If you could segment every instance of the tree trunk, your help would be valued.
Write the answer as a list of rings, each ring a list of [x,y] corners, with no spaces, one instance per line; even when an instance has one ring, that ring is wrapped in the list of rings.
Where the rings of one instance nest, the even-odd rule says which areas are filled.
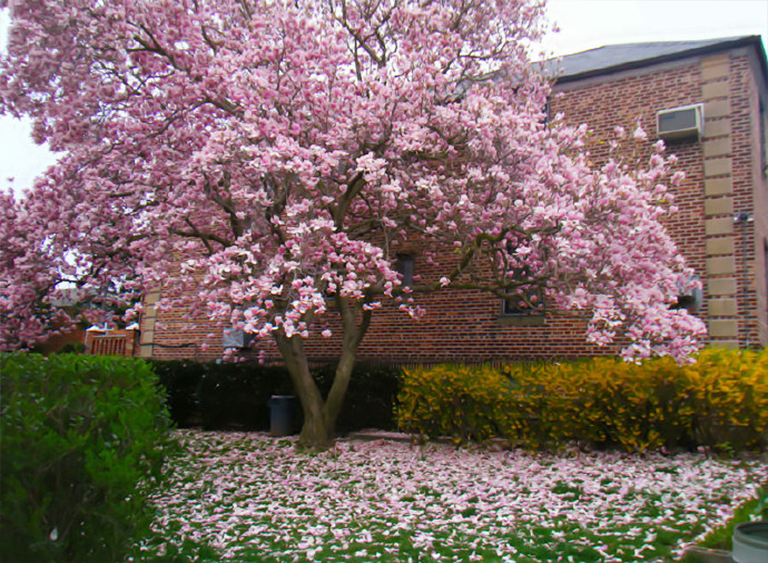
[[[342,407],[356,359],[359,346],[369,327],[371,318],[371,310],[363,308],[361,303],[339,298],[339,305],[344,329],[341,355],[335,372],[333,384],[327,397],[324,410],[326,418],[332,432],[335,431],[335,425]],[[358,314],[362,312],[362,321],[358,324],[357,320]]]
[[[324,402],[320,392],[315,383],[310,372],[302,338],[296,334],[290,338],[281,333],[276,333],[275,339],[291,378],[300,401],[304,415],[304,423],[299,438],[300,447],[312,450],[319,450],[326,449],[332,445],[334,440],[332,432],[327,423],[324,408]]]
[[[335,440],[335,425],[342,407],[356,359],[358,347],[370,324],[371,311],[362,311],[362,321],[358,326],[356,319],[360,308],[359,304],[351,304],[345,300],[341,300],[340,307],[344,328],[341,356],[337,365],[332,386],[325,401],[311,375],[302,337],[296,335],[289,337],[279,331],[275,333],[275,339],[279,350],[288,370],[301,404],[304,416],[304,423],[299,438],[299,447],[310,450],[322,450],[331,447]]]

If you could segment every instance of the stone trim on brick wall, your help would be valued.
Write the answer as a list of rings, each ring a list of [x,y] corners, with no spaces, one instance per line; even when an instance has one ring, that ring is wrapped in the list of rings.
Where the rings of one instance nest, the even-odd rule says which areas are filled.
[[[704,201],[705,211],[705,215],[709,216],[716,215],[732,215],[734,211],[733,197],[724,197],[720,198],[709,198]]]
[[[704,188],[705,196],[718,196],[732,193],[733,191],[732,179],[728,176],[727,178],[705,179],[704,182]]]
[[[738,324],[736,318],[732,319],[710,319],[708,323],[710,335],[713,339],[722,338],[733,338],[738,336]]]
[[[730,58],[727,54],[706,58],[701,61],[702,97],[705,107],[705,135],[702,144],[702,152],[704,159],[704,206],[706,246],[707,304],[707,319],[710,341],[713,345],[738,348],[738,319],[735,246],[733,235],[734,231],[733,216],[734,211],[733,190],[733,152],[730,91]]]
[[[708,275],[713,276],[725,274],[735,274],[735,258],[732,254],[728,256],[722,256],[707,259],[706,268]]]
[[[707,139],[729,135],[731,131],[730,123],[730,119],[721,119],[717,120],[711,120],[707,122],[705,126],[704,137]]]
[[[719,317],[732,317],[737,315],[737,304],[735,298],[721,298],[719,299],[710,299],[708,303],[710,316]]]
[[[732,162],[732,158],[716,158],[712,159],[708,159],[704,161],[704,173],[706,177],[723,176],[731,176],[733,171]]]
[[[728,155],[732,154],[732,147],[730,134],[726,136],[721,136],[713,139],[709,138],[705,139],[703,145],[704,157],[709,158]]]
[[[706,251],[708,256],[729,255],[733,255],[735,250],[735,242],[733,237],[727,236],[729,237],[709,238],[706,242]]]
[[[729,75],[730,55],[727,53],[722,54],[702,59],[701,64],[701,69],[702,79],[704,83],[715,81],[724,78],[728,78]]]
[[[719,278],[709,279],[707,285],[707,291],[709,295],[726,296],[734,296],[736,292],[736,280],[731,277]]]
[[[709,343],[714,347],[732,349],[739,349],[739,341],[731,339],[722,339],[718,340],[713,338]]]
[[[734,231],[733,221],[731,217],[727,217],[723,218],[714,218],[705,220],[705,233],[708,237],[721,235],[732,234]]]
[[[707,83],[702,86],[702,99],[706,101],[715,99],[728,97],[729,95],[730,84],[726,79],[721,81]]]
[[[154,341],[156,323],[158,314],[156,305],[160,298],[160,291],[154,291],[145,295],[144,300],[144,309],[142,315],[142,328],[139,341],[139,348],[138,355],[141,357],[153,357],[154,353],[153,347]]]

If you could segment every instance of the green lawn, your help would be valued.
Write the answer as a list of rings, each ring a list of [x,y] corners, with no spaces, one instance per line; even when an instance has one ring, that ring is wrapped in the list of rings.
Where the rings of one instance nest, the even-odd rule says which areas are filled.
[[[458,450],[441,444],[417,447],[395,442],[341,442],[330,451],[315,455],[297,454],[290,439],[275,439],[259,433],[213,433],[178,431],[183,453],[170,461],[165,489],[153,498],[159,513],[154,524],[155,536],[142,542],[136,561],[506,561],[519,562],[672,561],[686,548],[720,525],[768,479],[768,465],[760,461],[711,459],[702,454],[663,455],[659,454],[585,453],[574,450],[553,454],[513,451],[495,452]]]

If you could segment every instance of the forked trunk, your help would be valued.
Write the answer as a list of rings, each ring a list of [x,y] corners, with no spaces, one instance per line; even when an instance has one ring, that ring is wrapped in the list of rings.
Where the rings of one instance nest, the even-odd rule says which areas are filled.
[[[302,449],[313,450],[322,450],[331,447],[335,440],[335,425],[341,409],[354,365],[356,350],[347,350],[343,353],[336,370],[333,384],[326,400],[324,400],[310,372],[301,337],[295,336],[291,338],[278,337],[278,345],[289,372],[302,407],[304,416],[304,424],[299,435],[299,445]]]
[[[358,347],[370,323],[370,312],[365,310],[360,326],[355,323],[356,309],[344,303],[341,307],[345,328],[341,354],[336,370],[333,383],[326,399],[324,400],[311,374],[302,338],[296,334],[290,338],[281,333],[275,333],[276,343],[290,375],[303,410],[304,422],[299,438],[299,448],[310,450],[322,450],[331,447],[335,440],[335,425],[342,407],[355,362]]]
[[[300,447],[314,450],[325,449],[333,445],[333,437],[332,430],[328,425],[324,411],[324,402],[322,396],[313,379],[309,367],[302,338],[296,334],[289,338],[282,334],[276,334],[275,339],[300,400],[304,416],[304,425],[301,431],[299,441]]]

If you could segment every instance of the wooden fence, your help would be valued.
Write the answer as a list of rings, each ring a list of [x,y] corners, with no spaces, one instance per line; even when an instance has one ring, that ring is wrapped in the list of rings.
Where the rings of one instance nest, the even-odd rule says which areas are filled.
[[[136,345],[138,332],[134,330],[126,330],[116,329],[112,330],[90,329],[86,332],[85,343],[87,354],[96,355],[133,356]]]

